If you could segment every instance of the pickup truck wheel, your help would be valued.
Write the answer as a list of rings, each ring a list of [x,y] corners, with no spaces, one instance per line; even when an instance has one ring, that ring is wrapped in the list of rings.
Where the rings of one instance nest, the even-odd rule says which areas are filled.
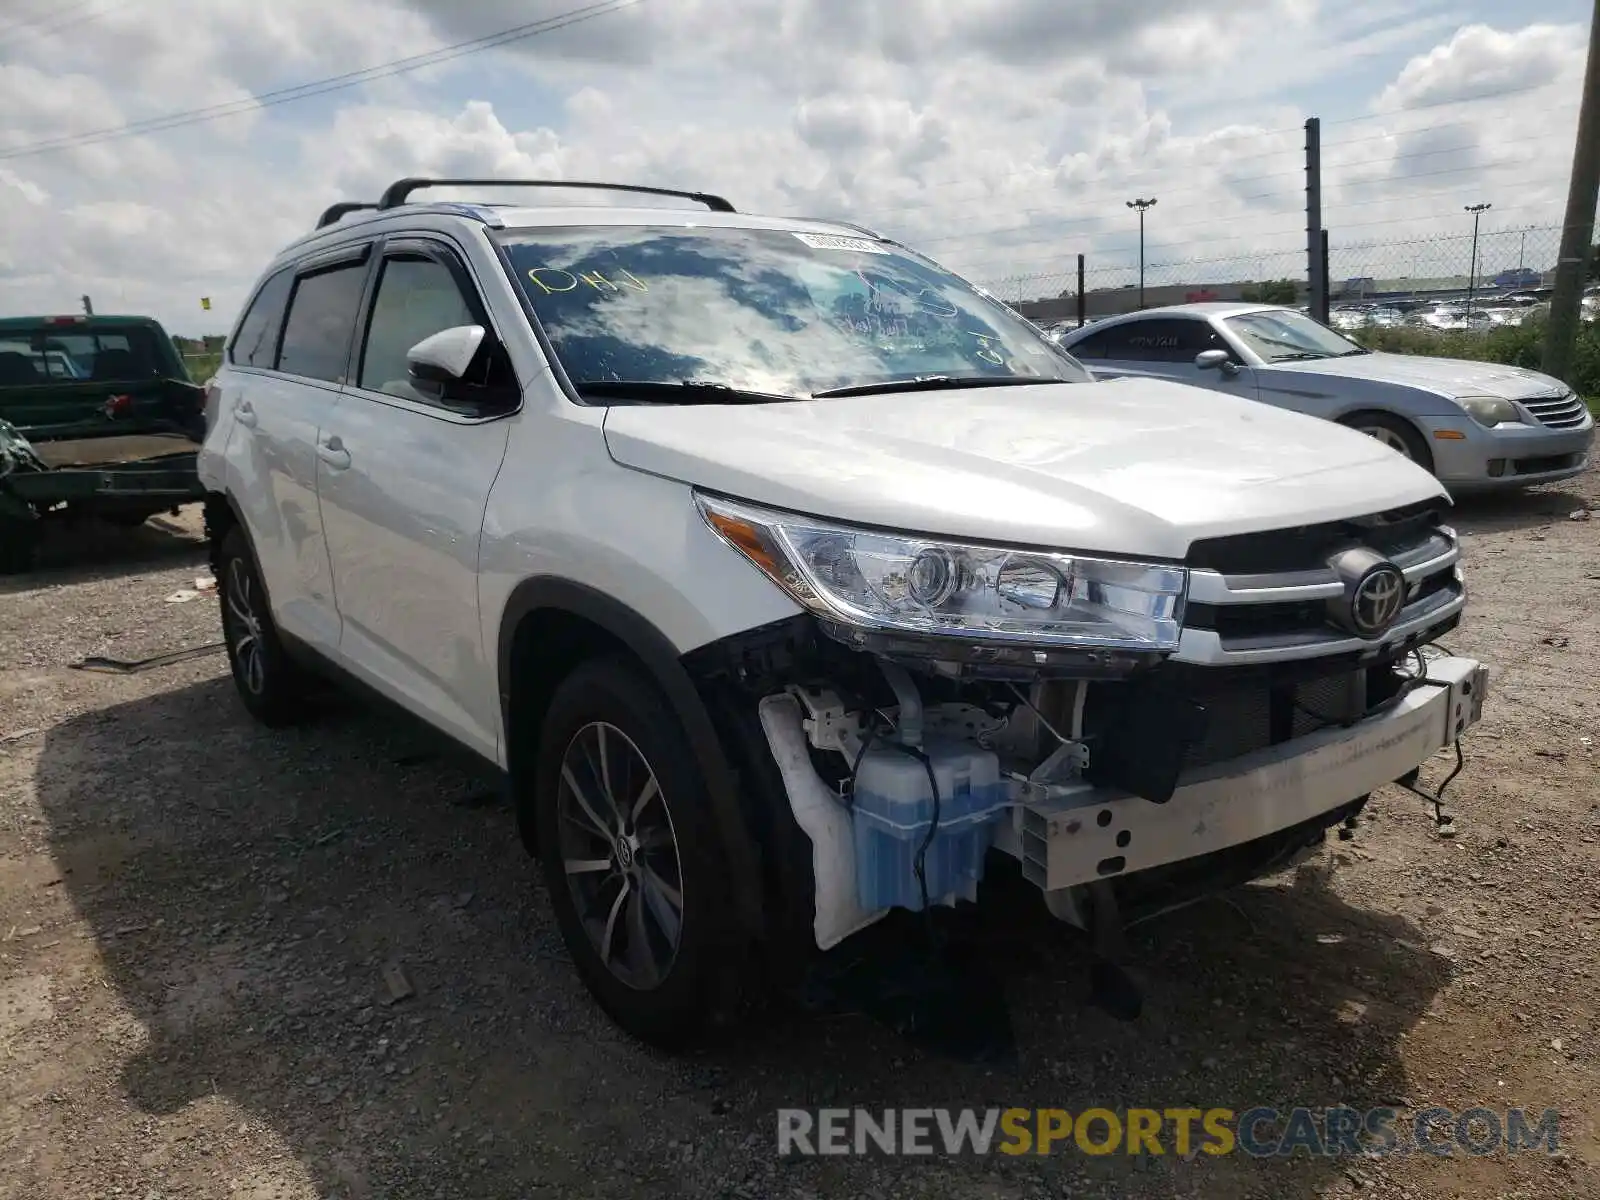
[[[542,728],[534,801],[540,858],[560,928],[581,978],[604,1010],[629,1033],[655,1045],[677,1046],[693,1038],[737,989],[727,987],[742,956],[730,951],[726,871],[697,761],[670,705],[647,678],[625,661],[601,660],[581,665],[557,688]]]
[[[1427,445],[1416,428],[1403,419],[1381,412],[1363,412],[1350,415],[1341,422],[1356,431],[1367,434],[1429,471],[1433,471],[1433,460]]]
[[[225,535],[218,552],[218,590],[224,639],[234,680],[245,708],[266,726],[277,727],[294,723],[303,714],[304,676],[286,654],[276,630],[249,544],[237,527]]]
[[[35,520],[12,520],[0,511],[0,575],[22,574],[32,570],[36,564],[39,540]]]

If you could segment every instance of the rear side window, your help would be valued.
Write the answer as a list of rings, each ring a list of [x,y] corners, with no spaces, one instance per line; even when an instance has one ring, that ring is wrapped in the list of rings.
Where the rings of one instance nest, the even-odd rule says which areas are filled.
[[[1199,352],[1209,349],[1228,347],[1206,321],[1188,318],[1153,318],[1120,325],[1106,331],[1107,340],[1103,357],[1116,360],[1151,362],[1191,362]]]
[[[275,366],[284,311],[293,283],[293,272],[286,270],[273,275],[262,287],[241,322],[230,350],[229,358],[234,364],[269,369]]]
[[[368,268],[365,263],[351,263],[302,277],[296,282],[284,329],[277,369],[290,374],[337,383],[344,381],[349,348]]]

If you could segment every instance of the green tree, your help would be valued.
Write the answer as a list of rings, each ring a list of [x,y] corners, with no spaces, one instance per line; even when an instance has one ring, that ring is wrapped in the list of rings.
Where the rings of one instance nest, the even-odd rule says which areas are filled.
[[[1297,284],[1292,278],[1268,281],[1242,289],[1241,297],[1245,302],[1270,304],[1293,305],[1297,303],[1299,298],[1299,289]]]

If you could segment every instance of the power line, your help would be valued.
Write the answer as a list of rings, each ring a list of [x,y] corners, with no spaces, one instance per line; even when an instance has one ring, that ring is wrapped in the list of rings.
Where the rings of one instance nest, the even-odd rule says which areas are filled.
[[[24,157],[197,124],[351,88],[367,82],[399,75],[557,30],[642,4],[646,0],[604,0],[596,3],[494,33],[419,54],[242,99],[186,111],[0,150],[0,160]]]
[[[937,245],[1043,230],[1059,230],[1103,223],[1107,218],[1100,216],[1070,217],[921,238],[918,244]],[[1329,205],[1330,209],[1355,207],[1383,203],[1403,203],[1408,200],[1436,198],[1436,193],[1422,191]],[[1174,224],[1164,221],[1154,231],[1164,237],[1169,232],[1212,225],[1230,218],[1214,214],[1206,219]],[[1401,178],[1405,181],[1484,171],[1482,166],[1414,173]],[[1286,215],[1299,210],[1281,208],[1252,211],[1251,217]],[[1179,213],[1193,212],[1215,207],[1204,202],[1178,207],[1168,211]],[[1276,193],[1258,193],[1228,198],[1242,202],[1257,199],[1273,199]],[[1534,159],[1496,164],[1491,170],[1522,168]],[[1520,186],[1551,181],[1523,179],[1518,181]],[[1423,219],[1412,216],[1406,220]]]
[[[1407,113],[1476,103],[1534,92],[1553,86],[1553,81],[1547,80],[1538,83],[1482,93],[1470,96],[1411,105],[1391,111],[1325,121],[1323,125],[1345,125],[1402,116]]]
[[[0,49],[20,43],[30,37],[40,37],[57,33],[70,28],[100,19],[114,12],[128,7],[132,0],[124,0],[97,11],[83,12],[98,0],[82,0],[82,2],[68,6],[64,9],[30,21],[18,21],[0,31]]]
[[[1304,255],[1304,245],[1291,245],[1280,248],[1259,246],[1251,250],[1212,258],[1177,260],[1161,263],[1147,263],[1147,269],[1165,269],[1185,265],[1280,257],[1299,257]],[[1373,240],[1333,245],[1332,251],[1344,252],[1457,242],[1470,238],[1470,231],[1380,242]],[[1515,236],[1525,233],[1549,233],[1560,229],[1558,225],[1512,226],[1482,232],[1481,239]],[[1334,235],[1347,230],[1416,222],[1419,217],[1400,217],[1353,223],[1342,223],[1330,231]],[[1027,242],[1004,248],[1014,253],[1025,252],[1031,248],[1057,245],[1053,239]],[[1076,273],[1074,269],[1064,267],[1053,271],[1044,271],[1031,275],[1006,277],[1010,279],[1044,278]],[[1254,236],[1262,238],[1290,237],[1304,238],[1303,228],[1259,233]],[[1126,264],[1091,268],[1090,273],[1136,269]],[[1516,211],[1531,208],[1544,209],[1544,205],[1510,205],[1495,211]]]
[[[1181,163],[1170,166],[1118,174],[1115,181],[1097,182],[1091,191],[1075,194],[1064,192],[1054,185],[1044,195],[1055,198],[1056,204],[1029,208],[1014,208],[1015,197],[1007,198],[1007,211],[1016,216],[1055,212],[1064,204],[1079,209],[1115,199],[1127,180],[1153,176],[1168,176],[1190,169]],[[1477,149],[1473,144],[1452,146],[1342,162],[1325,160],[1324,169],[1331,187],[1340,187],[1336,173],[1365,166],[1400,163],[1411,160]],[[941,194],[940,199],[892,205],[896,216],[936,209],[945,214],[968,210],[980,205],[994,205],[998,199],[991,194],[951,197]],[[1240,177],[1218,177],[1213,181],[1228,187],[1277,179],[1298,178],[1304,175],[1304,165],[1287,170]],[[1259,158],[1287,156],[1291,151],[1287,149],[1230,158],[1227,164]],[[1229,198],[1240,201],[1271,199],[1280,193],[1263,192],[1240,195],[1229,192]],[[1519,138],[1519,142],[1531,143],[1569,136],[1561,133]],[[1457,172],[1453,170],[1402,175],[1401,181]],[[1386,134],[1371,138],[1353,139],[1340,145],[1385,139],[1393,135]],[[1074,225],[1093,224],[1098,218],[1069,218]],[[939,180],[920,180],[922,189],[938,186]],[[1003,179],[1037,172],[1022,170],[998,177]],[[1447,124],[1418,130],[1424,132],[1455,127]],[[1488,171],[1516,165],[1509,163],[1489,166]],[[1167,211],[1183,212],[1195,206],[1184,205]],[[969,175],[955,182],[974,182]],[[1026,230],[1034,225],[1008,227]],[[1486,168],[1460,168],[1464,172]],[[1163,221],[1161,229],[1171,228]]]

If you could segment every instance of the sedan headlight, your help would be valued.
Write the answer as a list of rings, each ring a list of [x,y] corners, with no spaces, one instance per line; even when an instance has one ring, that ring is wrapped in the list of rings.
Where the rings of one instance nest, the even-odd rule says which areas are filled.
[[[1501,397],[1483,396],[1457,396],[1457,401],[1476,422],[1489,428],[1504,423],[1522,423],[1521,414],[1512,402]]]
[[[859,528],[697,494],[701,514],[713,530],[822,621],[828,632],[851,644],[866,645],[862,632],[889,635],[899,652],[918,653],[904,641],[938,639],[944,646],[919,651],[932,656],[1051,665],[1059,660],[1052,650],[1110,652],[1088,660],[1106,665],[1133,662],[1120,652],[1164,654],[1177,649],[1187,577],[1184,567],[983,546]],[[975,654],[952,653],[952,644],[962,644]],[[982,654],[985,647],[1025,653]]]

